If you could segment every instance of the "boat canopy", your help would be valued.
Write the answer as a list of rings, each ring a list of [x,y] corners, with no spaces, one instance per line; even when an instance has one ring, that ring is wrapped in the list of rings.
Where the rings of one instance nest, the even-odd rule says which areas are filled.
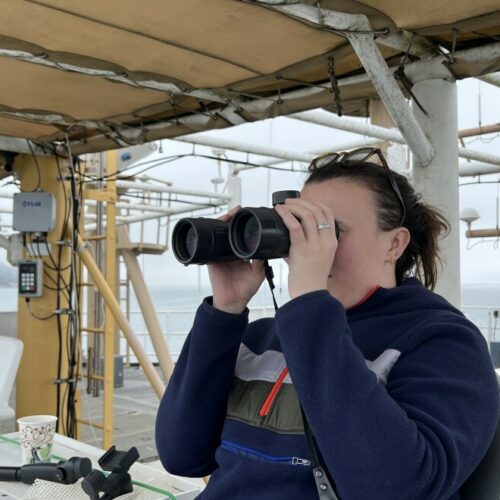
[[[59,141],[70,141],[75,153],[99,151],[284,115],[320,107],[352,116],[367,116],[369,99],[377,98],[377,92],[352,44],[354,37],[372,37],[391,70],[402,68],[419,60],[437,59],[453,79],[482,75],[500,70],[500,13],[498,0],[422,0],[411,5],[399,0],[304,0],[300,2],[293,0],[105,0],[0,0],[2,19],[0,32],[0,137],[15,140],[28,139],[37,145],[49,148]],[[399,71],[398,82],[407,97],[409,88],[404,86],[404,72]],[[358,24],[359,19],[367,19],[368,24]]]

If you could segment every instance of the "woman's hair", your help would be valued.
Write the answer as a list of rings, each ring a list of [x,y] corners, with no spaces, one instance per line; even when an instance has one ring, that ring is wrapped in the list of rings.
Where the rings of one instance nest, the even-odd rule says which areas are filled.
[[[398,285],[407,277],[415,275],[423,281],[425,287],[434,289],[437,279],[438,265],[443,263],[439,248],[438,241],[442,233],[446,236],[450,229],[449,223],[439,210],[423,203],[421,195],[416,192],[405,177],[391,170],[403,198],[406,215],[401,225],[402,207],[390,183],[388,174],[381,165],[365,161],[342,160],[320,167],[316,167],[312,163],[304,185],[318,183],[331,179],[344,179],[356,182],[371,189],[375,195],[377,210],[377,220],[379,228],[385,232],[401,226],[406,227],[410,234],[410,241],[403,254],[396,262],[396,281]]]

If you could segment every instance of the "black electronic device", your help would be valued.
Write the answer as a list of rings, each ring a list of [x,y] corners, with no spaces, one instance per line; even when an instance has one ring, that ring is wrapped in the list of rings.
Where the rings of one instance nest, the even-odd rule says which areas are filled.
[[[174,228],[172,236],[172,246],[175,257],[183,264],[202,264],[232,260],[248,260],[253,259],[266,260],[287,257],[289,252],[290,242],[288,229],[279,215],[273,208],[261,207],[245,207],[236,212],[230,222],[205,218],[185,218],[180,220]],[[289,198],[296,198],[300,197],[300,192],[293,190],[275,191],[272,196],[273,207],[284,202]],[[339,231],[335,222],[335,230],[338,239]]]
[[[132,480],[128,471],[133,464],[140,457],[137,448],[133,447],[126,452],[117,451],[114,445],[97,461],[104,471],[112,472],[107,478],[101,471],[93,470],[82,482],[82,488],[89,496],[91,500],[109,500],[133,491]]]
[[[92,500],[110,500],[133,491],[132,479],[128,472],[131,466],[140,458],[137,448],[133,447],[126,452],[119,451],[113,446],[97,461],[104,471],[111,472],[108,476],[97,470],[92,471],[92,463],[89,458],[79,457],[73,457],[66,461],[61,461],[57,463],[38,463],[9,467],[0,467],[0,481],[18,481],[27,484],[32,484],[37,479],[59,483],[67,485],[76,483],[79,479],[84,478],[82,482],[82,488]]]
[[[18,481],[27,484],[32,484],[36,479],[40,479],[65,484],[72,484],[81,478],[86,476],[92,471],[91,459],[79,457],[73,457],[66,461],[61,461],[57,463],[39,463],[29,464],[18,467],[0,467],[0,481]]]
[[[21,260],[18,265],[18,292],[20,296],[29,297],[39,297],[42,295],[43,287],[43,264],[42,260]]]
[[[172,247],[175,257],[182,263],[186,265],[193,264],[204,264],[208,262],[216,262],[236,259],[230,245],[228,237],[229,233],[229,223],[221,220],[199,217],[201,218],[184,218],[178,221],[174,228],[172,235]]]

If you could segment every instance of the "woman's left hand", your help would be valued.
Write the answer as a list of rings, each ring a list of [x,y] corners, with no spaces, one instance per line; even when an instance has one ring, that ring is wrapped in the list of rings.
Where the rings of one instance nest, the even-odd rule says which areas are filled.
[[[338,243],[335,232],[335,222],[334,215],[331,209],[325,205],[318,202],[314,202],[299,198],[291,198],[286,200],[285,205],[276,205],[275,209],[289,230],[291,245],[288,260],[289,270],[288,283],[289,295],[292,299],[306,293],[327,288],[328,279],[337,248]],[[327,223],[330,227],[326,229],[318,229],[318,225]]]

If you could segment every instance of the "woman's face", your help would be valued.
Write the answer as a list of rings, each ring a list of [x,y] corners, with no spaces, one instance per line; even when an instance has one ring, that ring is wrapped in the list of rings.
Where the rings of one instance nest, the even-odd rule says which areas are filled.
[[[317,183],[312,183],[305,186],[301,193],[301,197],[312,202],[316,201],[325,204],[332,210],[340,231],[337,249],[328,281],[328,291],[348,309],[359,302],[377,286],[388,288],[396,286],[394,256],[397,252],[401,255],[400,243],[394,240],[397,230],[382,231],[378,228],[376,216],[375,194],[368,187],[347,179],[332,179]]]

